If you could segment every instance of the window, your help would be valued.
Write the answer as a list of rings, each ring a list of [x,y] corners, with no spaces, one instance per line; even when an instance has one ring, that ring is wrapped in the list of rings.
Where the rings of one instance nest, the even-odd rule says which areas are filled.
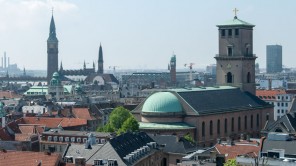
[[[278,99],[280,99],[280,96],[278,96]]]
[[[227,133],[227,119],[225,117],[224,128],[224,132]]]
[[[280,105],[280,103],[277,103],[278,108]]]
[[[205,122],[202,122],[202,137],[206,136],[205,135]]]
[[[84,144],[87,140],[87,138],[83,138],[83,142]]]
[[[213,123],[211,119],[210,124],[210,135],[213,135]]]
[[[284,110],[282,110],[281,112],[283,115],[284,111]]]
[[[53,138],[54,142],[57,142],[58,138],[59,137],[55,136]]]
[[[238,117],[238,129],[240,132],[241,128],[241,119],[242,118]]]
[[[266,121],[270,120],[269,119],[269,113],[267,113],[266,116]]]
[[[52,136],[48,136],[47,139],[47,141],[52,141]]]
[[[228,56],[233,56],[233,48],[232,47],[228,47],[227,52],[228,50]]]
[[[101,143],[103,144],[107,141],[105,139],[101,139]]]
[[[250,83],[251,81],[251,76],[250,72],[248,72],[247,77],[247,83]]]
[[[231,72],[228,72],[227,75],[227,79],[226,77],[227,81],[226,79],[227,82],[225,83],[232,83],[233,81],[233,77]]]
[[[277,111],[279,115],[280,111],[280,110],[278,109]]]
[[[80,143],[81,142],[81,138],[77,138],[77,142]]]
[[[220,132],[220,120],[218,120],[217,123],[217,133],[219,136]]]
[[[238,36],[239,34],[239,29],[235,29],[235,36]]]
[[[225,29],[222,29],[221,32],[221,37],[225,37]]]
[[[251,115],[251,126],[250,124],[252,130],[253,126],[253,115]]]
[[[234,118],[232,116],[231,123],[231,131],[234,132]]]
[[[281,103],[282,108],[284,105],[284,103]]]
[[[63,142],[63,137],[59,137],[59,141],[62,142]]]
[[[285,106],[288,107],[288,103],[285,103]]]
[[[71,137],[71,142],[75,142],[75,137]]]
[[[69,137],[65,137],[65,142],[69,142]]]
[[[247,116],[245,116],[244,121],[244,125],[246,131],[247,128]]]
[[[179,162],[180,164],[180,159],[176,159],[176,166]]]
[[[231,37],[232,35],[232,29],[228,29],[228,37]]]
[[[286,100],[290,99],[288,98],[290,97],[286,96]]]
[[[259,114],[257,114],[256,121],[256,126],[258,129],[259,125]]]

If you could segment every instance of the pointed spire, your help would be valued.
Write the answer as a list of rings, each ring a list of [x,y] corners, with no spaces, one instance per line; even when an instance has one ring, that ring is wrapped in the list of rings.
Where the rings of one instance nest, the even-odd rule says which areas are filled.
[[[53,14],[53,8],[52,10],[52,15],[50,25],[49,36],[48,40],[57,40],[56,35],[56,30]]]
[[[63,70],[62,60],[60,66],[60,71],[64,71]]]
[[[100,42],[99,53],[99,57],[98,62],[103,62],[103,55],[101,43]]]
[[[26,76],[26,70],[24,66],[23,72],[23,76]]]
[[[84,67],[83,65],[84,69],[86,69],[86,64],[84,59]]]

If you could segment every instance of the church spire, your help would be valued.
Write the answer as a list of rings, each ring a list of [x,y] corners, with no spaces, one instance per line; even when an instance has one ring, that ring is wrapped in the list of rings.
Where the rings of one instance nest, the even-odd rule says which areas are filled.
[[[49,36],[48,41],[57,41],[56,33],[56,29],[54,20],[53,13],[52,14],[50,25]]]
[[[101,43],[100,44],[99,50],[98,65],[98,72],[99,74],[103,74],[104,73],[103,68],[103,53]]]
[[[86,69],[86,63],[84,59],[84,64],[83,68]]]
[[[62,62],[61,60],[60,67],[60,71],[63,71],[63,67]]]

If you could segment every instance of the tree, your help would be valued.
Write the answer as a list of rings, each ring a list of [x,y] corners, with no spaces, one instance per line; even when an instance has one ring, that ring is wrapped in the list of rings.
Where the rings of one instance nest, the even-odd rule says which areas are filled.
[[[119,130],[119,133],[123,132],[127,132],[128,130],[133,131],[138,131],[139,129],[139,125],[136,119],[132,116],[130,117],[125,121],[124,122]]]
[[[105,126],[98,129],[97,129],[98,131],[111,132],[115,132],[119,133],[121,132],[125,132],[128,130],[134,131],[138,130],[139,126],[138,122],[136,120],[130,112],[130,111],[121,106],[116,108],[110,113],[109,120]]]
[[[184,134],[184,138],[188,141],[192,143],[196,143],[195,142],[192,136],[188,133],[185,135]]]
[[[224,163],[224,166],[237,166],[236,160],[234,159],[229,159],[229,161],[228,159],[226,163]]]

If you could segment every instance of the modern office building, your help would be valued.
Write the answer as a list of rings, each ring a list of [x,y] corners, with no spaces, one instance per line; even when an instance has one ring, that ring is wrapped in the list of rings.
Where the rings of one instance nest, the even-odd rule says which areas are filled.
[[[267,70],[266,68],[267,73],[274,73],[281,72],[282,70],[282,46],[280,45],[267,45],[266,48],[266,63]]]

